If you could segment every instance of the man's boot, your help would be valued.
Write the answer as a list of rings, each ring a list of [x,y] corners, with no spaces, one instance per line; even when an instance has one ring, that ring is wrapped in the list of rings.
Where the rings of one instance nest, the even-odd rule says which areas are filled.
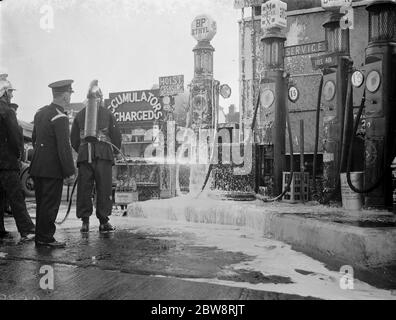
[[[82,228],[81,226],[80,232],[83,233],[89,233],[89,219],[83,219]]]
[[[116,228],[112,226],[109,222],[107,222],[103,224],[100,224],[99,231],[101,233],[111,233],[115,232]]]

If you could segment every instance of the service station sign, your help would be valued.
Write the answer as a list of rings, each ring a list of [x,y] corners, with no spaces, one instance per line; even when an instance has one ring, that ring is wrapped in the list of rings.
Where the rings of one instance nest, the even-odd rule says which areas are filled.
[[[134,91],[114,93],[110,93],[110,98],[108,101],[108,107],[114,115],[117,122],[122,124],[133,123],[138,123],[153,122],[156,120],[163,120],[164,115],[162,102],[159,96],[159,90],[144,90],[142,91]]]
[[[302,44],[293,46],[285,47],[285,57],[290,57],[294,56],[307,55],[315,54],[323,52],[326,52],[328,49],[327,41],[320,41],[322,42],[318,42],[306,44]]]

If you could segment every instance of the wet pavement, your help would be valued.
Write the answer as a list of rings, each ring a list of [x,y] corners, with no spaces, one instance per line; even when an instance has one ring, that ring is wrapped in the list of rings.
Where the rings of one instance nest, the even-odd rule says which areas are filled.
[[[118,229],[116,233],[108,235],[99,235],[97,218],[91,218],[91,231],[87,236],[79,233],[80,223],[72,213],[66,223],[57,229],[57,239],[69,243],[65,249],[36,248],[34,242],[18,244],[18,235],[14,233],[14,239],[0,242],[0,299],[142,299],[209,300],[226,299],[232,300],[263,299],[396,299],[395,291],[378,289],[354,278],[354,290],[344,290],[340,284],[343,275],[336,271],[327,269],[324,264],[292,249],[284,243],[264,238],[259,234],[236,226],[212,225],[174,221],[151,220],[117,216],[112,217],[112,222]],[[44,266],[51,266],[54,271],[54,290],[44,290],[39,287],[43,276],[39,270]],[[11,218],[6,218],[6,229],[15,231],[14,223]],[[64,205],[58,220],[62,220],[65,209]]]

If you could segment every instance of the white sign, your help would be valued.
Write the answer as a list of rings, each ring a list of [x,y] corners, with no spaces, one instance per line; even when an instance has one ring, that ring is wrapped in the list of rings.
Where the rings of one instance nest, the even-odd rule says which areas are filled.
[[[325,152],[323,155],[323,161],[324,163],[333,162],[334,160],[334,155],[333,153],[329,153]]]
[[[184,76],[182,75],[178,75],[176,76],[172,76],[160,77],[159,80],[159,84],[160,96],[169,96],[176,95],[182,93],[184,93]]]
[[[299,99],[299,89],[298,91],[297,87],[293,86],[289,88],[288,97],[289,95],[289,100],[294,103]]]
[[[348,29],[354,29],[354,11],[352,7],[342,7],[339,12],[345,15],[340,19],[340,25],[341,29],[345,30]]]
[[[231,98],[230,97],[232,93],[231,88],[226,84],[225,84],[220,87],[220,95],[225,99]]]
[[[200,15],[195,18],[192,23],[191,28],[191,33],[194,38],[198,41],[211,41],[214,37],[217,32],[217,25],[215,21],[210,17],[206,15]]]
[[[352,74],[352,82],[353,86],[358,88],[361,87],[364,81],[364,76],[362,72],[358,70]]]
[[[270,0],[262,5],[262,11],[261,26],[264,30],[275,27],[286,28],[287,26],[287,4],[279,0]]]
[[[321,0],[321,4],[323,9],[328,10],[333,10],[337,11],[341,9],[343,7],[351,7],[352,5],[352,0]]]

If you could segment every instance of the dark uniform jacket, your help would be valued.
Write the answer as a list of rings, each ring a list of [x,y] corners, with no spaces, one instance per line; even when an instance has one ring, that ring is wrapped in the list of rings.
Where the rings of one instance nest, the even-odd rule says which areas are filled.
[[[53,103],[42,108],[35,114],[33,132],[32,136],[34,151],[33,157],[30,168],[30,174],[34,177],[61,179],[71,176],[75,173],[75,169],[69,137],[69,120],[62,107]]]
[[[112,113],[107,109],[103,107],[99,107],[98,112],[98,123],[97,127],[99,132],[103,139],[108,141],[115,145],[119,150],[121,147],[121,135],[120,130]],[[86,107],[76,115],[73,123],[71,133],[71,143],[73,148],[78,154],[77,163],[88,161],[88,143],[82,140],[84,134],[85,124],[85,119]],[[91,143],[92,147],[92,160],[99,159],[112,161],[114,164],[114,154],[118,154],[118,151],[113,149],[108,143],[98,141],[100,142]]]
[[[20,146],[23,145],[23,135],[20,130],[16,116],[15,112],[6,101],[0,99],[0,170],[19,170],[19,163],[18,159],[20,158],[21,154]]]

